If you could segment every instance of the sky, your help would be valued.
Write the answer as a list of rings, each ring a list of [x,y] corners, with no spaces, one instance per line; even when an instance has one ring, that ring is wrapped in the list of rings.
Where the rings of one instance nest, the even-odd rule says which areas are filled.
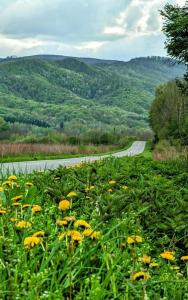
[[[54,54],[83,57],[92,57],[109,59],[126,60],[136,57],[157,55],[158,56],[167,56],[164,46],[165,38],[161,31],[162,25],[162,19],[160,15],[159,10],[163,8],[166,3],[184,5],[186,0],[79,0],[0,0],[0,57],[4,57],[13,55],[20,56],[39,54]]]

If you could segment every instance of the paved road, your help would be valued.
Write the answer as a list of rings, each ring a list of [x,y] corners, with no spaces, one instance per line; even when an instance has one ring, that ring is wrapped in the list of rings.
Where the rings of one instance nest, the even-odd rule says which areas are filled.
[[[38,171],[46,169],[54,169],[60,166],[70,166],[78,164],[82,162],[92,162],[98,160],[99,160],[110,157],[115,157],[134,156],[140,154],[144,151],[146,142],[142,141],[135,141],[129,149],[109,155],[95,156],[91,156],[75,158],[62,159],[54,160],[44,160],[36,161],[20,162],[6,163],[2,163],[0,166],[1,172],[2,174],[11,173],[30,173],[35,170],[39,170]]]

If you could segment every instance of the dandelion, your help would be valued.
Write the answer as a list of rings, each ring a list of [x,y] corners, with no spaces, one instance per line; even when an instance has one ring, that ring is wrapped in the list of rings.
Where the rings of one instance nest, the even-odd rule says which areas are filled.
[[[75,197],[77,196],[77,193],[73,191],[69,193],[68,194],[67,196],[68,198]]]
[[[3,192],[4,190],[4,188],[2,187],[0,187],[0,192]]]
[[[12,200],[13,201],[15,202],[21,200],[23,197],[23,195],[20,195],[13,197]]]
[[[0,209],[0,215],[3,215],[7,213],[7,210],[3,209]]]
[[[74,224],[74,226],[75,228],[80,227],[91,228],[91,226],[84,220],[77,220]]]
[[[182,255],[181,260],[186,261],[188,261],[188,254],[187,256],[183,256]]]
[[[19,221],[15,218],[10,218],[10,221],[12,222],[16,222]]]
[[[68,222],[72,222],[76,221],[76,220],[75,216],[67,216],[62,219]]]
[[[32,212],[38,212],[42,211],[42,207],[39,205],[33,205],[32,210]]]
[[[159,267],[159,264],[155,262],[151,262],[149,265],[150,269],[151,268]]]
[[[17,179],[18,178],[14,175],[12,175],[8,177],[8,181],[16,181]]]
[[[129,244],[142,243],[143,240],[141,236],[134,235],[127,238],[127,243]]]
[[[95,186],[89,186],[91,187],[86,187],[85,190],[85,192],[87,192],[91,191],[95,189]]]
[[[134,281],[139,280],[145,280],[149,279],[149,274],[146,272],[141,271],[139,272],[138,272],[134,274],[133,274],[132,278]]]
[[[64,200],[60,201],[59,205],[59,209],[64,211],[65,210],[69,209],[71,205],[69,201],[67,200]]]
[[[16,227],[21,229],[22,228],[28,228],[32,226],[31,223],[23,220],[23,221],[18,222],[16,225]]]
[[[123,188],[121,189],[127,190],[128,188],[129,187],[125,185],[121,187]]]
[[[8,185],[8,186],[12,185],[13,182],[9,180],[6,181],[1,184],[4,186]]]
[[[65,226],[69,223],[65,220],[57,220],[56,223],[57,225],[61,226]]]
[[[83,235],[87,237],[91,237],[91,239],[99,239],[101,234],[99,231],[95,231],[92,229],[88,229],[90,228],[87,229],[83,231]]]
[[[112,189],[108,189],[108,192],[111,193],[114,191]]]
[[[174,254],[174,252],[168,251],[164,251],[164,252],[160,254],[160,258],[161,257],[167,260],[174,260],[175,259]]]
[[[35,237],[44,237],[45,233],[44,231],[38,231],[31,236]]]
[[[23,208],[27,208],[31,206],[31,204],[23,204],[22,208],[23,206]]]
[[[41,239],[38,237],[32,236],[28,236],[30,237],[26,237],[24,240],[24,246],[27,248],[31,248],[37,245],[41,242]]]
[[[139,262],[140,261],[145,264],[149,264],[148,265],[151,263],[151,256],[143,255],[143,256],[139,258]]]
[[[75,230],[69,230],[71,231],[67,231],[67,236],[70,236],[73,241],[78,241],[78,242],[82,240],[83,240],[83,238],[80,232]]]
[[[171,266],[170,269],[174,270],[178,270],[176,271],[180,270],[180,266]]]
[[[28,187],[32,187],[33,185],[34,184],[30,182],[27,182],[24,184]]]
[[[21,206],[21,203],[17,202],[16,202],[11,205],[15,206]]]
[[[116,181],[114,180],[110,180],[109,183],[111,185],[115,185],[116,183]]]

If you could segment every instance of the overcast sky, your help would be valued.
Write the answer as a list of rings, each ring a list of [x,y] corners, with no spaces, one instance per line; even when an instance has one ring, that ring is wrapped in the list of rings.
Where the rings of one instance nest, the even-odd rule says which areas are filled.
[[[35,54],[57,54],[75,56],[82,56],[112,59],[127,60],[134,57],[153,55],[167,56],[164,48],[164,42],[165,38],[161,32],[162,21],[159,13],[159,9],[163,8],[166,3],[184,5],[186,0],[80,0],[0,0],[0,57],[5,57],[11,55],[21,56]]]

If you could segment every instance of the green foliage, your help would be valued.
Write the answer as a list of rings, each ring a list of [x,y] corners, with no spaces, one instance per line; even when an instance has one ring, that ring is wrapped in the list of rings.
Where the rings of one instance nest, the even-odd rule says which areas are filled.
[[[54,170],[19,176],[17,182],[6,186],[4,190],[0,192],[1,202],[0,253],[1,262],[0,267],[1,275],[0,290],[2,299],[81,299],[97,300],[110,299],[152,299],[157,300],[161,298],[177,300],[186,299],[188,290],[186,261],[181,260],[181,256],[188,254],[187,234],[188,230],[188,212],[187,207],[188,181],[186,165],[184,161],[168,162],[155,162],[149,159],[138,157],[136,158],[110,159],[92,164]],[[70,236],[65,236],[62,240],[58,239],[59,235],[73,229],[73,222],[66,226],[60,226],[56,224],[57,220],[62,219],[68,215],[72,215],[79,219],[87,220],[94,231],[101,231],[101,236],[97,240],[86,237],[80,242],[70,241]],[[37,245],[29,249],[24,248],[24,239],[43,229],[45,234]],[[71,209],[67,211],[61,211],[58,207],[59,202],[71,191],[75,191],[78,196],[71,198]],[[133,280],[134,273],[140,271],[149,274],[148,280]],[[165,250],[174,251],[174,260],[166,260],[159,256]],[[129,244],[127,238],[133,235],[142,237],[142,243]],[[158,267],[152,267],[142,261],[143,255],[151,256],[151,261],[157,263]],[[31,227],[18,229],[16,225],[21,219],[31,223]],[[19,206],[13,206],[12,198],[19,195],[23,195]],[[34,204],[41,205],[42,211],[37,213],[31,212]],[[34,183],[29,189],[25,184],[27,181]],[[82,237],[83,228],[79,227],[79,231]],[[31,204],[24,208],[23,204]],[[3,208],[7,212],[2,214]]]
[[[59,128],[69,135],[79,135],[86,132],[91,129],[100,128],[105,132],[114,130],[119,131],[134,130],[144,130],[148,128],[148,112],[153,96],[155,86],[176,77],[182,77],[184,70],[184,66],[173,63],[169,59],[155,58],[142,58],[131,61],[127,63],[121,62],[115,62],[100,64],[89,65],[72,58],[57,61],[33,58],[25,58],[13,60],[5,60],[0,62],[0,115],[10,122],[18,122],[21,124],[33,124],[38,126],[54,128]]]
[[[184,144],[188,144],[188,96],[183,94],[179,88],[176,82],[169,82],[169,84],[158,87],[156,91],[156,96],[154,101],[151,107],[150,114],[150,121],[152,128],[159,139],[178,139]]]

